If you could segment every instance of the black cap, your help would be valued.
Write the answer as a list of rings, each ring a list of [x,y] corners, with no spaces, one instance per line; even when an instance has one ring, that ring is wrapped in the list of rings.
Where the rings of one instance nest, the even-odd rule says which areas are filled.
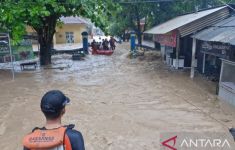
[[[70,102],[70,99],[64,95],[61,91],[57,90],[50,90],[52,91],[48,91],[42,98],[41,103],[41,110],[44,112],[53,113],[57,113],[61,111],[65,106],[67,104]]]

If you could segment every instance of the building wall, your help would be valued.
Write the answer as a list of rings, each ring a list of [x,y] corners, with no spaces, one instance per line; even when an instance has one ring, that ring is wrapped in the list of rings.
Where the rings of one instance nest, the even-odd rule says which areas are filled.
[[[32,27],[28,26],[26,26],[26,29],[27,35],[31,35],[35,37],[37,37],[37,33],[36,32]],[[38,42],[37,38],[32,38],[34,39],[31,39],[32,44],[38,44]]]
[[[26,26],[26,32],[31,34],[32,33],[36,33],[31,26]]]
[[[216,42],[210,42],[202,41],[198,40],[197,44],[198,46],[197,48],[199,52],[197,53],[198,61],[198,71],[201,73],[203,73],[203,62],[205,61],[204,71],[205,76],[214,77],[215,80],[219,80],[220,76],[221,64],[221,58],[223,59],[232,60],[232,58],[233,46],[232,46],[228,44]],[[206,49],[205,44],[206,42],[208,45],[208,47]],[[225,46],[229,48],[224,49],[222,46]],[[205,60],[204,59],[204,53],[205,55]],[[202,46],[203,44],[204,42],[204,46]],[[220,49],[219,46],[221,46],[221,47]]]
[[[66,42],[66,32],[73,32],[74,36],[74,43],[80,43],[82,42],[82,38],[81,34],[82,32],[87,30],[85,24],[64,24],[61,28],[59,27],[56,28],[56,32],[54,36],[54,40],[53,38],[54,43],[59,44],[65,44]],[[26,30],[27,33],[33,35],[31,34],[36,34],[36,32],[31,28],[33,27],[28,26],[27,25]]]
[[[192,42],[193,42],[191,37],[190,36],[186,36],[181,38],[180,39],[180,48],[179,57],[183,57],[184,59],[184,67],[191,67],[192,53]]]
[[[66,32],[73,32],[74,36],[74,43],[80,43],[82,42],[82,38],[81,33],[85,31],[86,31],[86,25],[84,24],[66,24],[61,27],[62,28],[57,28],[56,31],[57,31],[55,35],[56,43],[57,44],[62,44],[66,43]]]
[[[201,53],[200,47],[201,45],[201,41],[199,40],[197,40],[197,45],[196,43],[197,47],[197,57],[198,61],[197,62],[197,67],[198,65],[197,70],[200,71],[198,72],[202,74],[203,72],[203,63],[204,55],[205,54]]]

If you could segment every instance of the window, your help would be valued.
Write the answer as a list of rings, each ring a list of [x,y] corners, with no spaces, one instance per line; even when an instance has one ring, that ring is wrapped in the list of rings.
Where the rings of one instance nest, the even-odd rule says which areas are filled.
[[[65,32],[66,38],[66,43],[74,43],[74,33],[72,32]]]

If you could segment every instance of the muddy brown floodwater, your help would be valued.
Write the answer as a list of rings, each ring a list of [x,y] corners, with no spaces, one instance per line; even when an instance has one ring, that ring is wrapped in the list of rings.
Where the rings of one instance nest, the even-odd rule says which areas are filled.
[[[64,91],[71,99],[72,103],[67,108],[63,123],[67,124],[71,123],[76,125],[76,129],[80,130],[84,135],[86,150],[154,150],[159,149],[159,136],[160,132],[183,131],[191,132],[216,131],[228,132],[226,128],[235,125],[235,109],[219,101],[215,95],[215,84],[204,79],[198,75],[194,80],[189,79],[189,73],[186,71],[175,71],[165,66],[161,61],[158,52],[147,53],[144,57],[133,59],[128,59],[128,44],[123,44],[118,46],[114,54],[110,57],[102,56],[89,56],[83,61],[73,62],[68,55],[54,56],[52,68],[63,67],[60,69],[38,69],[35,71],[19,71],[18,67],[15,81],[11,81],[10,72],[4,70],[0,71],[0,144],[1,150],[22,150],[21,140],[24,135],[29,132],[36,126],[44,126],[44,118],[40,110],[39,104],[42,96],[46,91],[53,89],[58,89]]]

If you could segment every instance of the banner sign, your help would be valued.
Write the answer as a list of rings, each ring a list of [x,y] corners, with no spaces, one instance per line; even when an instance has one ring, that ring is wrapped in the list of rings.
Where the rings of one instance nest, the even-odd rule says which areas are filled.
[[[5,33],[0,33],[0,54],[10,54],[10,51],[8,43],[9,42],[8,39],[8,35]]]
[[[174,31],[171,32],[166,34],[156,35],[154,37],[154,41],[155,41],[161,44],[162,45],[173,47],[177,47],[176,46],[177,33]]]
[[[6,41],[0,41],[0,53],[4,53],[2,54],[8,53],[9,55],[10,51],[9,49],[8,42]]]
[[[33,59],[34,57],[32,44],[31,39],[23,39],[18,45],[14,45],[14,46],[11,45],[13,61],[25,60],[29,59]],[[10,54],[10,50],[8,42],[8,39],[1,39],[1,35],[0,37],[0,63],[10,62],[11,59]]]
[[[214,43],[210,42],[203,42],[201,45],[201,52],[210,54],[216,56],[223,58],[228,59],[229,55],[230,57],[231,51],[231,46],[229,45],[218,43],[212,42]]]

